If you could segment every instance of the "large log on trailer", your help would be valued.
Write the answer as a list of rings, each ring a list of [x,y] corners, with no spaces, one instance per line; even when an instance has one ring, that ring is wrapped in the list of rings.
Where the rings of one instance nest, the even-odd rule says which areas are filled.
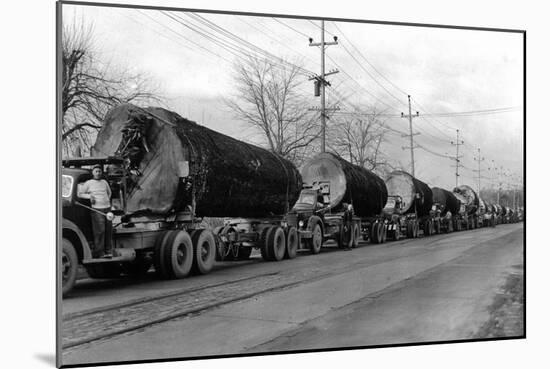
[[[331,153],[321,153],[306,163],[302,170],[302,178],[305,185],[314,186],[322,182],[330,182],[330,201],[329,208],[339,210],[343,203],[352,203],[355,214],[361,217],[366,217],[379,215],[387,199],[387,194],[386,187],[383,180],[375,174],[364,168],[350,163],[341,157]]]
[[[480,197],[478,197],[479,204],[478,209],[478,214],[481,215],[485,214],[487,211],[487,205],[485,201]]]
[[[486,212],[490,214],[495,214],[497,210],[495,205],[491,203],[487,202],[485,202],[486,206]]]
[[[103,126],[99,132],[93,150],[94,154],[123,156],[126,160],[127,166],[134,175],[128,191],[127,212],[162,214],[184,210],[194,203],[196,216],[217,217],[260,217],[283,214],[295,203],[302,186],[300,173],[291,162],[269,151],[222,134],[183,118],[176,113],[160,108],[143,108],[126,104],[112,109],[107,115]]]
[[[388,196],[399,196],[402,202],[402,206],[398,213],[403,214],[415,213],[419,216],[423,216],[428,215],[433,204],[433,195],[429,186],[423,182],[415,178],[407,172],[401,171],[394,171],[387,177],[385,181],[388,192]]]
[[[442,214],[446,214],[447,212],[451,212],[452,216],[458,214],[460,210],[460,203],[458,199],[454,196],[452,192],[446,190],[438,187],[433,187],[432,189],[433,199],[433,203],[436,204],[436,203],[440,205]]]
[[[473,215],[477,210],[479,206],[479,198],[477,194],[470,186],[466,185],[461,185],[453,189],[453,192],[461,196],[457,196],[463,203],[465,207],[467,215]]]

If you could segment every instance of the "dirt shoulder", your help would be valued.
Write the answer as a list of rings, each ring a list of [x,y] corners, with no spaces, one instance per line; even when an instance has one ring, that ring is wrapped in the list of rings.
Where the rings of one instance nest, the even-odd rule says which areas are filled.
[[[515,271],[509,274],[501,290],[495,297],[493,302],[489,308],[490,314],[490,318],[479,330],[474,336],[476,338],[490,338],[505,337],[524,336],[525,332],[524,327],[525,318],[524,313],[525,296],[523,266],[518,265],[514,267]]]

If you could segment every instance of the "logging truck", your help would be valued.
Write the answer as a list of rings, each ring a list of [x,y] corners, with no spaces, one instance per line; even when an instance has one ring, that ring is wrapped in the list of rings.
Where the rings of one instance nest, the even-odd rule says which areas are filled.
[[[433,203],[433,195],[431,190],[427,185],[406,172],[402,171],[394,171],[386,178],[385,183],[388,193],[388,199],[383,211],[388,223],[388,236],[393,240],[398,240],[403,234],[408,238],[417,238],[421,229],[425,237],[437,232],[440,231],[440,221],[441,215],[436,212],[432,207]]]
[[[360,239],[369,240],[374,243],[381,243],[386,241],[386,227],[380,214],[387,197],[386,189],[383,181],[376,175],[364,168],[352,164],[340,157],[331,153],[321,153],[307,162],[302,169],[303,188],[294,206],[285,218],[287,224],[297,229],[300,248],[309,249],[313,253],[318,253],[327,240],[334,240],[339,248],[357,247]]]
[[[108,156],[62,160],[62,211],[63,215],[61,261],[61,276],[64,294],[68,293],[74,286],[79,265],[83,266],[92,278],[109,278],[124,274],[145,274],[153,264],[156,273],[165,278],[183,278],[190,273],[205,274],[211,270],[215,260],[247,259],[253,248],[258,248],[265,260],[278,260],[295,257],[298,245],[297,230],[285,221],[285,214],[297,198],[301,184],[300,174],[290,162],[266,150],[234,139],[187,120],[172,112],[159,108],[141,108],[131,105],[121,105],[108,113],[92,149],[92,154],[101,153]],[[94,210],[88,200],[78,198],[78,186],[91,178],[90,167],[97,164],[103,166],[106,179],[112,190],[112,211],[105,214],[107,225],[107,245],[94,245],[90,215]],[[94,258],[91,250],[112,246],[113,258]],[[222,225],[214,226],[207,219],[215,220]]]

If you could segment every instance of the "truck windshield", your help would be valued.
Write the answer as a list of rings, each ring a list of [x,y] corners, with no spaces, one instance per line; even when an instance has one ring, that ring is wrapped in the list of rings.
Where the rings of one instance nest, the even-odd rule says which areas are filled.
[[[62,175],[62,197],[68,198],[70,197],[72,193],[73,183],[73,177],[68,175]]]
[[[314,205],[316,200],[316,195],[312,193],[301,193],[299,198],[297,202],[298,203],[310,205]]]
[[[385,208],[395,208],[396,204],[396,199],[397,198],[388,196],[386,206],[385,204]]]

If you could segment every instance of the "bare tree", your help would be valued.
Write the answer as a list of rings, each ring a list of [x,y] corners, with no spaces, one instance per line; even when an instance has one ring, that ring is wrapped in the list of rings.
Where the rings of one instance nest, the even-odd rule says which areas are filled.
[[[101,127],[104,117],[108,110],[119,104],[132,102],[139,103],[162,102],[157,92],[158,88],[153,86],[152,81],[143,74],[133,72],[113,65],[109,61],[100,60],[100,53],[94,48],[93,37],[93,25],[75,21],[71,24],[63,25],[61,50],[62,66],[62,118],[61,129],[63,146],[65,155],[73,155],[79,147],[85,151],[89,151],[93,137]]]
[[[265,140],[269,149],[299,165],[303,162],[313,141],[319,137],[319,128],[317,122],[316,115],[308,110],[304,98],[297,93],[299,81],[299,67],[294,65],[271,64],[268,60],[251,57],[248,61],[236,64],[234,79],[236,90],[235,96],[225,101],[237,118],[254,128]]]
[[[368,113],[362,112],[352,113],[341,118],[333,119],[334,121],[330,126],[328,145],[329,148],[348,160],[353,164],[366,168],[379,174],[384,175],[394,168],[390,159],[381,150],[381,146],[385,139],[387,129],[380,113],[376,109],[372,109]]]

